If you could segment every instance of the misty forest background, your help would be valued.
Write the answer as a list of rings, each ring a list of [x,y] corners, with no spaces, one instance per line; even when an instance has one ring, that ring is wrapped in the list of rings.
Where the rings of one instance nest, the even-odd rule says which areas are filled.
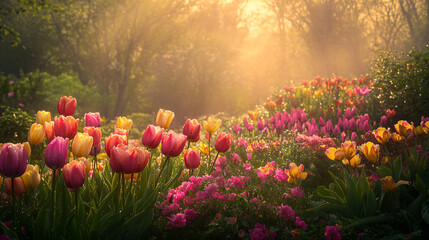
[[[43,109],[55,112],[59,97],[70,94],[78,100],[77,115],[92,111],[99,111],[102,116],[112,120],[115,116],[135,114],[135,118],[153,116],[160,107],[176,112],[175,125],[182,126],[186,119],[218,112],[234,115],[242,113],[263,101],[274,87],[281,87],[305,80],[310,80],[319,75],[324,77],[339,76],[347,78],[357,77],[371,73],[371,63],[386,51],[407,52],[412,48],[423,49],[429,42],[429,0],[224,0],[75,0],[1,0],[0,5],[0,105],[23,106],[27,112]],[[9,92],[14,92],[14,97],[8,97]]]

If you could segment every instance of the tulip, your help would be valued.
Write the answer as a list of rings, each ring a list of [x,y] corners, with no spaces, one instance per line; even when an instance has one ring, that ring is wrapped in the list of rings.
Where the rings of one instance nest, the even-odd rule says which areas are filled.
[[[395,142],[401,142],[404,138],[404,137],[396,133],[392,133],[394,134],[391,134],[391,139]]]
[[[394,110],[387,109],[385,113],[386,113],[386,117],[390,119],[394,118],[396,114],[396,111]]]
[[[57,109],[58,109],[58,112],[60,115],[69,116],[73,115],[75,111],[76,105],[76,99],[70,96],[68,97],[64,96],[60,98]]]
[[[100,153],[101,151],[101,141],[98,145],[92,148],[91,149],[90,154],[91,156],[95,156],[95,155]]]
[[[170,125],[175,115],[174,112],[168,110],[160,109],[159,110],[156,117],[156,125],[167,130]]]
[[[13,194],[19,196],[23,195],[25,192],[25,185],[23,179],[19,177],[15,178],[14,179],[14,187]],[[9,178],[8,177],[5,181],[6,191],[7,189],[8,194],[12,194],[12,188],[11,179]]]
[[[70,128],[69,130],[68,137],[70,139],[74,138],[77,133],[78,123],[79,123],[79,119],[75,119],[75,118],[71,116],[67,116],[66,119],[68,120]]]
[[[55,117],[54,120],[54,128],[55,136],[63,137],[64,138],[68,138],[70,130],[70,122],[62,115],[58,117]]]
[[[18,144],[7,143],[2,146],[0,153],[0,173],[5,176],[11,178],[15,178],[20,176],[24,174],[27,166],[27,154],[24,145]]]
[[[367,142],[359,147],[359,150],[363,152],[365,156],[370,162],[374,163],[374,164],[378,162],[380,150],[378,144],[375,144],[371,142]]]
[[[382,185],[384,189],[387,193],[393,193],[396,189],[396,188],[400,186],[400,185],[409,184],[409,182],[407,181],[401,180],[396,183],[392,176],[386,176],[385,178],[381,179],[382,183]]]
[[[47,145],[44,158],[45,158],[45,164],[50,168],[54,170],[63,168],[66,163],[67,163],[68,159],[69,147],[68,149],[69,144],[69,140],[68,138],[56,137]]]
[[[42,125],[35,123],[30,127],[30,130],[28,136],[28,142],[33,145],[37,145],[41,143],[44,139],[45,135],[44,129]]]
[[[128,142],[129,132],[128,130],[120,128],[115,128],[112,134],[116,134],[124,136],[127,142]]]
[[[146,166],[149,160],[150,154],[147,150],[142,150],[139,148],[125,146],[121,144],[112,148],[111,155],[110,164],[113,171],[119,173],[123,173],[128,174],[141,172]]]
[[[200,159],[201,159],[200,155],[197,151],[193,150],[185,150],[184,153],[184,160],[186,168],[191,169],[195,169],[199,167],[200,163]]]
[[[85,181],[85,167],[84,163],[76,160],[74,160],[67,164],[66,164],[62,170],[64,176],[64,180],[65,184],[69,189],[69,190],[73,192],[77,190],[81,187],[82,187]]]
[[[203,121],[203,126],[207,133],[210,133],[208,134],[212,135],[218,130],[222,123],[222,121],[218,119],[217,120],[209,116],[208,121]]]
[[[92,147],[95,147],[99,145],[101,140],[101,130],[100,128],[92,127],[84,127],[83,132],[86,133],[93,138],[93,142]]]
[[[142,137],[142,145],[146,146],[146,147],[154,149],[155,148],[160,144],[164,131],[164,129],[158,126],[150,125],[148,125]]]
[[[416,128],[415,126],[414,133],[416,136],[421,135],[425,134],[424,133],[423,127],[421,126],[417,126]]]
[[[77,133],[73,140],[72,147],[72,149],[73,155],[77,157],[85,157],[89,155],[90,151],[93,146],[93,138],[89,135],[86,133]]]
[[[406,137],[413,132],[414,128],[413,125],[410,124],[406,121],[400,120],[396,125],[395,123],[395,128],[398,134],[400,134],[402,136]]]
[[[109,157],[111,156],[111,152],[112,148],[119,145],[120,144],[126,145],[127,143],[127,141],[126,136],[115,134],[111,134],[109,137],[105,138],[105,149],[106,153],[108,156]]]
[[[356,155],[351,159],[350,160],[350,166],[355,167],[353,168],[361,167],[364,165],[360,165],[361,161],[361,159],[360,155]]]
[[[356,142],[347,141],[341,144],[342,151],[343,149],[345,156],[345,158],[350,159],[355,156],[357,150],[356,149]]]
[[[47,141],[49,143],[55,138],[54,121],[49,121],[51,122],[45,122],[44,127],[44,129]]]
[[[81,157],[77,159],[79,161],[83,163],[85,167],[85,174],[88,174],[91,169],[91,164],[87,158]],[[95,170],[94,168],[93,172]]]
[[[390,134],[390,129],[387,129],[387,130],[383,127],[379,127],[379,128],[373,131],[373,133],[379,143],[383,144],[387,143],[390,139],[391,133]]]
[[[116,128],[124,129],[126,130],[130,130],[130,129],[132,125],[132,120],[130,119],[125,118],[127,117],[118,117],[116,125]]]
[[[422,120],[421,125],[422,127],[424,132],[427,134],[429,134],[429,121],[423,122]]]
[[[302,180],[306,179],[307,175],[307,172],[303,172],[304,168],[304,165],[301,164],[299,167],[294,163],[293,162],[289,165],[289,169],[286,169],[285,172],[288,176],[288,182],[295,182],[293,183],[297,184],[297,179],[302,179]]]
[[[325,153],[328,157],[328,158],[332,160],[339,161],[343,160],[345,158],[345,154],[342,148],[335,148],[331,147],[326,150]]]
[[[40,125],[44,126],[45,121],[46,122],[50,122],[51,120],[51,113],[46,111],[38,111],[36,115],[36,123],[40,124]]]
[[[96,113],[88,112],[90,113],[85,113],[84,118],[85,122],[85,126],[88,127],[99,127],[101,126],[101,122],[100,115],[97,111]]]
[[[229,150],[230,147],[232,142],[232,137],[229,135],[223,132],[219,134],[217,140],[215,144],[215,148],[218,152],[222,152],[223,153]]]
[[[24,183],[26,191],[27,190],[32,190],[38,187],[41,181],[40,175],[39,172],[39,166],[37,165],[34,166],[29,164],[27,167],[26,171],[21,177]]]
[[[28,142],[25,142],[21,144],[24,146],[27,156],[27,159],[30,158],[31,154],[31,147],[29,143]]]
[[[200,132],[201,126],[196,119],[191,120],[189,119],[188,119],[185,124],[183,130],[183,134],[186,135],[189,142],[197,142],[200,138]]]
[[[161,150],[164,155],[171,157],[175,157],[179,156],[181,152],[182,152],[187,140],[186,136],[182,134],[178,134],[172,131],[169,131],[167,135],[162,138],[162,145]]]

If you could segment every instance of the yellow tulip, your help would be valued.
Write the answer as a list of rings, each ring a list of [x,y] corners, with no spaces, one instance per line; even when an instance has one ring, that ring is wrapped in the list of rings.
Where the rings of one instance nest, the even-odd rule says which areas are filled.
[[[220,127],[222,123],[223,122],[219,119],[215,119],[209,116],[208,121],[203,121],[203,126],[207,133],[210,133],[208,134],[213,135]]]
[[[175,115],[174,112],[167,110],[163,109],[159,109],[159,110],[156,117],[156,125],[167,130],[170,125]]]
[[[45,121],[46,122],[50,122],[51,120],[51,113],[47,111],[38,111],[36,115],[36,123],[40,124],[40,125],[44,126]]]
[[[347,141],[343,143],[342,142],[341,147],[344,153],[345,157],[345,158],[350,159],[356,155],[356,142]]]
[[[120,129],[130,130],[131,127],[133,122],[132,121],[131,119],[127,119],[126,117],[118,117],[116,125],[116,128],[122,128]]]
[[[387,130],[383,127],[379,127],[379,128],[373,131],[373,133],[379,143],[383,144],[387,143],[390,139],[391,136],[390,129],[387,129]]]
[[[28,164],[25,172],[21,177],[24,183],[25,189],[28,190],[32,190],[38,187],[40,183],[41,180],[39,172],[39,166],[37,165],[33,166],[33,165]]]
[[[27,142],[25,142],[21,144],[24,146],[24,147],[26,151],[27,157],[28,158],[30,158],[31,154],[31,147],[29,143]]]
[[[289,165],[289,169],[287,170],[285,170],[285,172],[288,176],[288,182],[295,182],[293,183],[297,184],[297,179],[302,179],[302,180],[306,179],[307,175],[307,172],[303,172],[304,168],[304,165],[301,164],[299,167],[294,163],[293,162]]]
[[[86,133],[77,133],[74,138],[73,140],[72,147],[72,152],[75,157],[85,157],[89,155],[93,142],[93,138]]]
[[[335,148],[331,147],[326,150],[325,153],[328,157],[328,158],[332,160],[339,161],[343,160],[345,158],[345,154],[342,148]]]
[[[404,138],[404,137],[396,133],[395,133],[391,135],[391,139],[395,142],[401,142]]]
[[[361,160],[360,154],[359,156],[358,154],[354,156],[350,161],[350,166],[354,167],[355,168],[361,167],[364,166],[363,164],[361,165],[360,166]]]
[[[400,120],[396,125],[395,123],[395,128],[398,134],[400,134],[402,136],[407,137],[414,129],[413,125],[410,124],[406,121]]]
[[[366,158],[371,162],[375,164],[378,162],[380,150],[379,145],[371,142],[368,142],[360,146],[359,150],[362,151]]]
[[[44,140],[45,134],[43,126],[41,124],[34,123],[31,127],[28,136],[28,142],[33,145],[37,145],[41,143]]]
[[[423,129],[423,131],[427,134],[429,134],[429,121],[426,121],[424,124],[422,121],[421,125]]]
[[[414,134],[418,136],[419,135],[423,135],[424,133],[423,127],[421,126],[417,126],[416,128],[415,126],[414,133]]]
[[[405,184],[409,184],[409,182],[407,181],[401,180],[396,183],[392,177],[393,176],[386,176],[386,177],[382,179],[382,185],[384,189],[387,193],[393,193],[396,189],[398,187],[401,185]]]
[[[79,157],[78,160],[79,161],[84,163],[85,169],[85,173],[88,174],[88,173],[91,169],[92,164],[91,164],[87,158],[83,157]]]

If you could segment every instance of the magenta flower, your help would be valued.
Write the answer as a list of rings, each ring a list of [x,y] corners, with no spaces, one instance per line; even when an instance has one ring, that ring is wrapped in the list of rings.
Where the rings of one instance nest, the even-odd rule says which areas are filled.
[[[325,239],[330,240],[341,240],[341,236],[338,230],[335,226],[326,226],[326,228],[324,234]]]
[[[15,93],[13,92],[9,92],[8,94],[8,98],[10,98],[14,97]]]
[[[16,82],[13,81],[9,81],[9,85],[12,85]]]
[[[306,230],[304,229],[307,229],[307,226],[305,222],[300,219],[300,217],[296,217],[295,223],[296,227]]]
[[[167,217],[168,221],[167,225],[167,229],[177,228],[181,228],[185,227],[186,223],[186,219],[184,214],[180,213],[179,213],[175,215],[173,214],[169,217]]]
[[[289,206],[287,205],[283,205],[283,203],[282,202],[281,206],[278,206],[279,212],[278,210],[278,215],[283,216],[286,221],[292,218],[294,218],[295,214],[294,210]]]
[[[357,93],[361,96],[362,96],[362,99],[371,92],[372,89],[370,89],[366,86],[365,86],[361,88],[356,86],[355,89]]]

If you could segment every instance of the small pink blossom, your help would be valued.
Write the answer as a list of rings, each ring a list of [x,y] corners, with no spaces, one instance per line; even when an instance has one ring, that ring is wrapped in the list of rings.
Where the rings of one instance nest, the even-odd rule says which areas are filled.
[[[186,222],[190,223],[192,222],[198,217],[199,213],[199,212],[193,209],[185,209],[184,213],[186,221]]]
[[[279,211],[278,212],[277,214],[281,216],[283,216],[286,221],[292,218],[294,218],[295,213],[293,209],[290,206],[281,204],[281,206],[278,206]]]
[[[330,240],[341,240],[341,236],[338,230],[335,226],[326,226],[326,228],[324,234],[325,239]]]
[[[306,230],[304,229],[307,229],[307,226],[305,222],[300,219],[300,217],[296,217],[295,223],[296,227]]]
[[[299,187],[295,187],[297,188],[292,188],[291,191],[292,195],[298,198],[301,198],[303,194],[302,188],[301,190]]]
[[[181,228],[185,227],[186,223],[186,219],[184,214],[180,213],[179,213],[175,215],[173,214],[169,217],[167,217],[168,221],[167,226],[166,228],[168,229],[177,228]]]
[[[10,98],[14,97],[15,93],[13,92],[9,92],[8,94],[8,98]]]

